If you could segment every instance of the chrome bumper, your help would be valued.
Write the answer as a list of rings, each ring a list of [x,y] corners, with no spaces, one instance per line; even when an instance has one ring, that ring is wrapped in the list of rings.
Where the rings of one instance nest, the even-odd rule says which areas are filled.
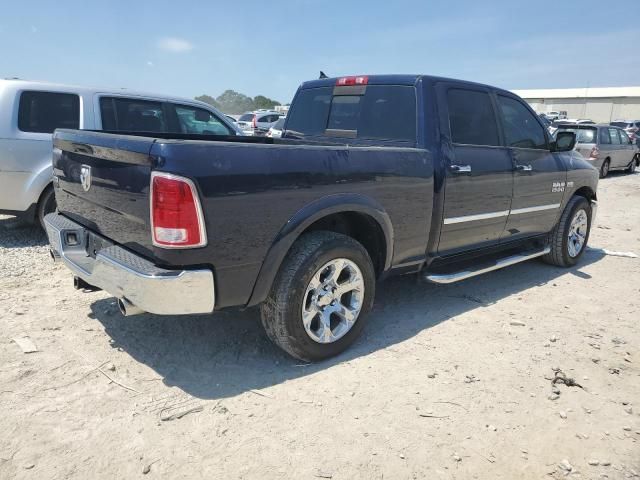
[[[45,217],[46,229],[54,258],[60,258],[71,271],[86,282],[107,292],[141,310],[156,314],[189,314],[210,313],[214,310],[215,302],[214,276],[211,270],[206,269],[184,270],[169,270],[157,267],[151,262],[89,231],[79,224],[59,214],[53,213]],[[87,242],[90,235],[100,239],[101,248],[95,253],[95,258],[87,253]]]

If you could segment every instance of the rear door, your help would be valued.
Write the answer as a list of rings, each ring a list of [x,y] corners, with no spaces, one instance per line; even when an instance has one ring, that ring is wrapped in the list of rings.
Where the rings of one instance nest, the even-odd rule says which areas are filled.
[[[439,107],[447,112],[441,116],[441,131],[444,137],[442,147],[446,165],[444,213],[438,251],[443,256],[498,243],[511,206],[513,183],[513,167],[509,152],[501,143],[495,107],[488,89],[464,84],[441,83],[436,87]]]
[[[611,140],[608,127],[599,127],[598,131],[599,141],[599,158],[601,158],[603,162],[609,159],[611,165],[616,152]]]
[[[557,218],[565,187],[566,169],[561,159],[550,152],[548,139],[543,126],[533,111],[519,98],[499,93],[496,98],[505,144],[508,148],[513,159],[514,171],[513,199],[503,238],[503,242],[523,237],[545,233],[551,230]]]
[[[611,142],[611,161],[610,168],[619,168],[623,166],[624,160],[624,149],[621,143],[621,139],[619,133],[620,129],[613,127],[609,127],[608,129]]]

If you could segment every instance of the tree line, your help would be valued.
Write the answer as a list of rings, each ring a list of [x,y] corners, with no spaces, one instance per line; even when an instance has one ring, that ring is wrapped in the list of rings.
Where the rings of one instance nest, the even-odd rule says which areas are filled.
[[[228,114],[239,114],[249,111],[261,109],[272,109],[276,106],[281,105],[279,102],[262,95],[255,96],[253,98],[230,89],[224,92],[216,98],[205,94],[195,97],[196,100],[207,103]]]

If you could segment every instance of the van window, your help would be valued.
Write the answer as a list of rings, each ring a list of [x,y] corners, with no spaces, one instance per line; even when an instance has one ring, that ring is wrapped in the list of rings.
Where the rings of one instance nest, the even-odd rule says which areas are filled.
[[[624,130],[619,130],[618,132],[620,136],[621,143],[624,145],[627,145],[631,143],[629,138],[627,134]]]
[[[110,97],[101,97],[100,101],[102,125],[103,130],[135,132],[150,132],[163,133],[168,131],[166,121],[161,102],[134,99],[132,98]]]
[[[604,128],[601,128],[599,132],[599,136],[600,144],[611,144],[611,141],[608,129]]]
[[[597,128],[570,128],[561,126],[558,131],[568,132],[572,132],[576,134],[576,142],[585,144],[588,143],[597,143]]]
[[[620,143],[620,138],[618,134],[618,130],[614,128],[609,128],[609,134],[611,139],[611,143],[615,145],[619,145],[621,142]]]
[[[80,107],[79,96],[75,94],[34,91],[25,91],[20,94],[18,121],[18,129],[24,132],[51,133],[57,128],[79,129]]]
[[[535,116],[518,100],[500,95],[498,95],[498,104],[500,109],[506,144],[507,146],[519,148],[547,149],[547,143],[543,128],[540,124]]]
[[[416,142],[416,101],[415,88],[411,86],[391,85],[370,85],[363,89],[364,94],[342,95],[333,95],[333,87],[324,87],[301,90],[296,98],[287,123],[287,132],[304,136],[309,135],[342,136],[338,131],[346,131],[351,138],[366,139],[392,140]]]
[[[496,119],[489,94],[485,92],[455,88],[447,91],[447,99],[452,143],[485,146],[499,146],[500,144]]]
[[[210,112],[201,108],[184,105],[174,105],[180,131],[179,133],[201,134],[210,135],[233,135],[229,128],[225,125],[214,115]]]

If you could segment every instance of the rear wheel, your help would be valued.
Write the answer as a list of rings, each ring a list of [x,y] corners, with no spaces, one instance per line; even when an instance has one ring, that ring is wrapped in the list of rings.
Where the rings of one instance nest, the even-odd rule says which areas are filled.
[[[551,264],[564,267],[575,265],[586,249],[591,227],[591,206],[589,202],[586,198],[579,196],[573,196],[565,208],[559,221],[549,236],[548,243],[551,251],[543,257],[544,261]]]
[[[52,186],[48,186],[42,194],[39,201],[37,208],[37,219],[41,227],[45,230],[44,217],[50,213],[55,212],[57,207],[55,197],[54,191]]]
[[[295,243],[280,269],[268,297],[261,307],[262,323],[269,338],[278,346],[294,357],[306,361],[318,361],[337,355],[350,346],[364,328],[366,316],[372,305],[375,291],[375,275],[372,262],[366,250],[360,243],[345,235],[325,231],[306,234]]]
[[[608,175],[610,168],[610,160],[608,159],[606,159],[603,163],[600,170],[600,178],[604,178]]]
[[[631,174],[632,174],[635,172],[638,162],[638,155],[636,155],[629,165],[626,170],[626,173]]]

